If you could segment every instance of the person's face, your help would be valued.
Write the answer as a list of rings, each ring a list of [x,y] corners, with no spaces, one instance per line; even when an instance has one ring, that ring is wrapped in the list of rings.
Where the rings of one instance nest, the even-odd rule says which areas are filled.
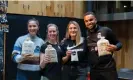
[[[75,24],[70,24],[68,28],[68,32],[71,38],[72,37],[76,37],[78,29],[77,26],[73,25]]]
[[[37,33],[39,29],[39,28],[35,21],[30,21],[28,24],[28,30],[30,34],[30,35],[35,36]]]
[[[57,34],[58,34],[55,26],[50,26],[48,29],[48,36],[49,40],[56,40],[57,36]]]
[[[91,29],[96,25],[97,21],[95,17],[96,16],[94,16],[90,14],[91,15],[88,15],[84,16],[84,22],[86,26],[86,28]]]

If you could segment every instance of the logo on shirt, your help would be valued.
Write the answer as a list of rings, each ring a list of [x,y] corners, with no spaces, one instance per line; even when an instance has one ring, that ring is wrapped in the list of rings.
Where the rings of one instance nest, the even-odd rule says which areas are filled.
[[[39,53],[40,51],[40,47],[38,46],[37,45],[34,51],[35,53]]]
[[[69,50],[75,47],[77,46],[71,46],[70,48],[68,44],[67,49],[68,50]]]

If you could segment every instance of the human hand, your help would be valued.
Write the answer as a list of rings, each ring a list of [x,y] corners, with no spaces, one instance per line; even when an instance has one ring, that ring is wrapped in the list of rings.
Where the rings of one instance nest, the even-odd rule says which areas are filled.
[[[35,55],[31,54],[27,53],[28,54],[22,54],[23,60],[32,60],[34,56]]]
[[[110,44],[109,44],[106,49],[107,51],[111,52],[116,51],[117,47],[117,46]]]
[[[69,57],[70,57],[72,52],[73,51],[69,50],[66,52],[66,56]]]
[[[29,57],[35,56],[32,54],[27,54],[29,53],[25,54],[22,54],[22,55],[24,58]]]
[[[50,56],[45,54],[43,58],[44,65],[45,64],[46,64],[50,63],[51,59],[51,57]]]

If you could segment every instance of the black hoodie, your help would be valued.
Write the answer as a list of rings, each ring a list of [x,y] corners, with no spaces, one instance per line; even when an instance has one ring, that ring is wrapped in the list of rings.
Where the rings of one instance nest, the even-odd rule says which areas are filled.
[[[100,34],[105,37],[105,39],[109,40],[109,43],[117,46],[117,50],[121,49],[122,45],[116,38],[116,37],[113,33],[111,29],[107,27],[101,27],[97,25],[96,25],[94,29],[90,31],[88,29],[87,34],[87,42],[89,53],[88,51],[89,57],[89,61],[92,69],[105,70],[111,70],[109,69],[114,70],[116,69],[116,64],[112,56],[113,54],[112,52],[112,55],[107,55],[99,57],[98,55],[98,51],[96,50],[97,44],[98,39],[99,41],[98,34],[98,33],[102,33]]]

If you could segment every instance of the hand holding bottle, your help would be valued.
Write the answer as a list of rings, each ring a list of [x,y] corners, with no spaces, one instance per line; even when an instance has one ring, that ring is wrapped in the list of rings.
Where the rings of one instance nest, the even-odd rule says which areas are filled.
[[[32,54],[27,54],[29,53],[25,54],[22,54],[22,55],[24,58],[29,57],[34,55]]]
[[[109,44],[106,49],[107,51],[111,52],[116,51],[117,47],[117,46],[110,44]]]
[[[41,54],[40,57],[40,67],[43,68],[47,65],[46,64],[50,63],[51,59],[51,57],[50,56],[45,54]]]
[[[72,52],[73,51],[69,50],[67,51],[66,52],[66,56],[69,57],[70,57]]]
[[[44,55],[43,60],[44,64],[50,63],[51,59],[52,58],[48,55]]]

